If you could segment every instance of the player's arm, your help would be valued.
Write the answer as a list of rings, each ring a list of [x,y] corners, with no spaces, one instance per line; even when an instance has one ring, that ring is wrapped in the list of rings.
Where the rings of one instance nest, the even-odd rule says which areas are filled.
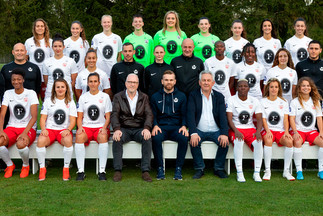
[[[48,82],[48,75],[43,75],[43,79],[44,79],[45,86],[47,86]]]
[[[117,58],[117,62],[121,62],[122,58],[121,56],[122,52],[120,52],[122,51],[118,52]]]
[[[79,99],[82,94],[82,89],[75,89],[75,92],[76,100],[79,101]]]
[[[77,121],[76,119],[78,129],[77,132],[77,134],[81,134],[84,130],[82,126],[83,120],[83,112],[77,112]]]
[[[110,98],[111,102],[113,99],[113,94],[111,88],[107,88],[109,89],[104,89],[103,92],[108,94]]]
[[[3,134],[3,128],[5,117],[7,110],[8,107],[6,105],[2,105],[1,107],[0,116],[0,137],[2,132]]]

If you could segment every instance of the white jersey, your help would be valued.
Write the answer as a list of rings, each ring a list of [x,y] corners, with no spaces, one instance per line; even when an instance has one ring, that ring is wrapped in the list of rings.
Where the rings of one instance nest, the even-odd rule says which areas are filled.
[[[287,102],[282,99],[278,97],[275,101],[272,101],[267,98],[263,98],[260,102],[262,107],[262,116],[267,122],[268,128],[273,131],[284,131],[284,115],[288,115],[289,113],[289,106]]]
[[[234,77],[236,76],[235,71],[235,63],[230,59],[226,57],[225,56],[223,60],[219,60],[214,56],[209,58],[204,62],[205,70],[212,72],[215,82],[213,89],[223,94],[225,98],[226,101],[231,95],[229,87],[229,83],[230,77]]]
[[[226,112],[230,112],[234,115],[232,120],[236,128],[245,129],[251,128],[255,128],[255,126],[253,122],[253,115],[255,114],[262,113],[261,105],[260,105],[259,101],[255,97],[249,96],[248,95],[247,100],[243,101],[239,99],[238,95],[237,94],[233,96],[232,96],[228,99],[227,104]]]
[[[293,99],[290,105],[290,110],[289,115],[291,116],[295,116],[296,129],[299,131],[305,132],[309,132],[315,130],[316,130],[315,123],[316,125],[316,118],[322,116],[322,113],[321,106],[317,107],[314,106],[312,98],[310,98],[307,102],[303,101],[303,103],[304,109],[300,104],[298,98],[294,98],[296,99]]]
[[[272,38],[269,40],[264,39],[264,37],[260,37],[260,38],[255,39],[254,44],[256,48],[256,51],[258,62],[262,64],[266,68],[266,72],[267,71],[271,68],[277,51],[282,47],[279,39]]]
[[[237,65],[236,66],[236,73],[235,71],[236,76],[235,78],[239,80],[240,79],[247,79],[250,88],[248,94],[251,96],[255,97],[260,100],[262,98],[262,94],[260,85],[260,81],[264,79],[266,71],[265,70],[264,66],[257,62],[255,62],[251,65],[246,64],[245,62],[242,62]]]
[[[99,93],[95,95],[93,95],[89,92],[87,92],[80,97],[77,111],[83,113],[83,122],[82,126],[85,127],[94,128],[98,128],[102,127],[105,123],[105,114],[112,111],[112,106],[109,95],[105,93],[99,91]]]
[[[308,57],[308,54],[307,49],[309,44],[312,39],[306,36],[300,39],[301,38],[297,38],[294,34],[294,36],[290,38],[285,42],[284,46],[291,54],[294,65],[295,67],[297,63],[304,60]]]
[[[277,78],[280,82],[282,87],[283,93],[283,97],[290,103],[293,98],[292,97],[292,87],[297,85],[298,79],[296,71],[288,67],[284,68],[286,69],[281,69],[277,66],[274,67],[268,70],[267,74],[265,76],[264,81],[264,85],[267,85],[268,80],[271,78]]]
[[[43,75],[47,75],[48,77],[48,81],[46,89],[45,96],[46,99],[50,97],[51,95],[52,88],[54,81],[58,79],[58,78],[62,78],[66,80],[69,85],[71,93],[72,98],[73,96],[72,86],[71,84],[72,80],[71,79],[71,75],[76,73],[78,72],[75,61],[73,59],[66,56],[64,56],[60,59],[55,59],[57,58],[53,57],[46,59],[43,65]]]
[[[224,41],[225,45],[225,50],[226,48],[225,54],[226,56],[234,61],[234,63],[238,64],[239,63],[242,61],[242,57],[241,55],[243,48],[249,41],[244,38],[241,37],[240,40],[234,40],[233,37],[230,37],[230,38]]]
[[[46,126],[47,129],[58,130],[62,130],[68,128],[68,127],[70,123],[70,116],[77,117],[77,113],[76,106],[73,100],[71,101],[67,104],[65,104],[65,99],[61,100],[55,98],[55,103],[52,102],[51,99],[46,100],[43,104],[42,109],[40,114],[43,115],[47,115]]]
[[[10,116],[9,121],[7,127],[23,128],[27,127],[28,124],[32,117],[31,114],[30,107],[35,104],[38,105],[39,103],[36,92],[25,88],[23,93],[19,94],[16,94],[14,89],[9,90],[5,91],[3,98],[2,105],[7,106],[10,112]],[[33,126],[33,130],[37,128],[37,123],[36,122]]]
[[[76,63],[76,64],[78,71],[79,72],[80,72],[85,69],[85,64],[84,62],[86,54],[89,48],[89,45],[87,41],[85,39],[84,44],[81,37],[77,38],[79,39],[75,41],[73,41],[70,36],[69,38],[65,39],[64,42],[65,47],[64,51],[64,55],[69,57],[73,59]]]
[[[92,73],[87,70],[89,69],[84,69],[83,71],[78,74],[76,81],[75,88],[78,89],[82,90],[82,94],[84,94],[89,91],[89,90],[87,83],[88,75]],[[95,72],[99,74],[100,78],[100,81],[99,90],[102,91],[105,89],[109,89],[110,87],[110,83],[106,73],[101,70],[97,68],[95,71]]]
[[[97,63],[97,67],[107,73],[108,78],[110,78],[110,75],[112,67],[117,61],[118,53],[122,51],[122,41],[119,35],[117,35],[113,33],[109,36],[105,35],[103,32],[94,36],[91,43],[91,47],[95,49],[97,49],[97,54],[98,58]]]

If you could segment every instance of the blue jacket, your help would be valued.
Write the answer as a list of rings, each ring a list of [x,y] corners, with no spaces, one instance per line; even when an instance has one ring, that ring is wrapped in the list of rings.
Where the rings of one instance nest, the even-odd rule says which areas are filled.
[[[187,113],[187,123],[189,130],[190,135],[194,133],[197,133],[197,126],[200,120],[202,112],[202,102],[201,89],[199,89],[191,92],[188,100]],[[212,90],[213,94],[211,92],[213,108],[213,113],[214,119],[216,123],[220,130],[220,135],[224,135],[228,136],[228,128],[229,130],[228,124],[224,99],[224,96],[220,93],[214,90]]]
[[[166,93],[162,87],[158,92],[154,93],[151,98],[151,105],[152,111],[154,116],[153,125],[166,126],[166,125],[175,126],[186,126],[186,108],[187,100],[185,94],[181,92],[175,88],[172,93]]]

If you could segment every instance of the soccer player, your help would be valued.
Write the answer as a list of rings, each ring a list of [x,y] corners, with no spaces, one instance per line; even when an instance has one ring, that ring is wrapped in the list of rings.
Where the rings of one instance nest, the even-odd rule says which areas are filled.
[[[274,26],[271,20],[267,19],[264,19],[261,24],[260,27],[260,31],[261,37],[257,38],[253,43],[257,49],[257,58],[258,62],[262,64],[266,69],[267,72],[272,66],[275,55],[278,50],[282,47],[281,44],[280,40],[278,39],[277,38]]]
[[[215,55],[215,51],[213,48],[216,42],[220,40],[219,37],[216,36],[210,33],[211,31],[211,24],[208,18],[206,17],[201,17],[199,21],[198,27],[201,31],[199,33],[192,36],[191,38],[194,42],[195,47],[194,50],[194,55],[199,58],[204,62],[205,62],[205,60]]]
[[[78,69],[78,73],[84,70],[85,68],[84,61],[86,53],[89,48],[89,44],[87,40],[86,39],[84,27],[80,21],[73,21],[71,25],[71,33],[72,35],[68,38],[64,40],[65,47],[64,51],[64,55],[69,57],[73,59],[76,63],[77,69]]]
[[[64,182],[70,180],[69,167],[72,156],[73,150],[72,142],[73,138],[72,129],[74,128],[76,121],[77,113],[76,106],[71,96],[68,83],[63,79],[61,78],[54,81],[53,88],[51,92],[51,98],[45,101],[42,108],[41,113],[40,122],[41,132],[38,139],[36,150],[38,160],[40,168],[39,173],[39,181],[45,180],[46,176],[45,158],[46,154],[46,148],[53,144],[57,140],[60,144],[64,146],[63,151],[64,157],[63,178]]]
[[[76,134],[75,147],[75,153],[78,169],[76,181],[83,181],[85,177],[84,169],[85,155],[85,146],[89,145],[89,141],[95,140],[99,145],[98,151],[99,163],[99,169],[98,178],[101,182],[106,180],[106,175],[105,170],[107,161],[108,153],[108,142],[110,133],[109,128],[110,120],[110,116],[112,109],[112,105],[108,94],[99,91],[100,78],[98,73],[91,73],[88,77],[88,85],[90,90],[81,96],[79,100],[77,112],[78,112],[77,123],[78,129]]]
[[[128,42],[133,44],[135,52],[135,56],[134,57],[135,61],[141,64],[145,67],[146,67],[152,63],[153,63],[154,59],[153,52],[154,46],[154,42],[151,36],[143,31],[143,28],[144,24],[142,15],[137,14],[133,16],[132,26],[134,27],[134,32],[130,34],[124,39],[123,43],[127,43]]]
[[[1,109],[0,120],[0,156],[7,166],[4,177],[6,178],[10,178],[15,168],[14,164],[10,158],[8,148],[16,143],[18,150],[23,162],[20,178],[28,177],[30,168],[29,165],[29,147],[34,141],[36,137],[37,106],[39,103],[36,93],[32,90],[24,89],[23,84],[25,75],[25,71],[21,68],[15,68],[11,74],[11,81],[14,89],[8,90],[4,93]],[[7,127],[3,129],[4,118],[9,108],[10,116]]]
[[[163,29],[158,31],[155,35],[154,38],[154,46],[160,45],[164,47],[165,51],[166,51],[164,60],[169,65],[173,58],[178,56],[182,54],[182,50],[180,48],[184,39],[188,38],[187,37],[186,33],[180,29],[179,18],[177,12],[173,11],[169,11],[165,14],[163,22]]]
[[[114,64],[121,61],[122,41],[119,35],[114,34],[112,31],[112,16],[108,15],[103,15],[101,19],[101,25],[103,29],[103,32],[95,35],[92,40],[91,45],[91,47],[97,50],[98,59],[97,64],[98,68],[102,70],[107,73],[108,78],[110,78],[111,69]]]
[[[289,115],[290,125],[292,129],[291,134],[293,136],[294,144],[294,160],[296,168],[297,180],[303,180],[304,178],[302,170],[302,145],[306,140],[311,145],[317,145],[320,147],[318,153],[318,164],[319,168],[318,177],[323,180],[323,132],[322,115],[322,111],[320,101],[322,99],[312,79],[308,77],[303,77],[299,79],[296,89],[296,98],[291,101],[290,107],[290,111]],[[315,125],[317,124],[318,132]]]
[[[234,144],[234,157],[237,173],[237,182],[246,182],[243,172],[242,168],[243,148],[243,144],[246,143],[254,152],[254,171],[253,178],[255,182],[261,182],[260,172],[262,161],[263,151],[261,131],[262,127],[262,113],[261,106],[258,100],[252,96],[248,95],[249,87],[247,79],[239,79],[237,85],[237,94],[229,98],[227,104],[227,109],[226,109],[228,121],[230,127],[229,134],[230,141]],[[254,113],[257,121],[256,129],[253,121],[253,117]]]

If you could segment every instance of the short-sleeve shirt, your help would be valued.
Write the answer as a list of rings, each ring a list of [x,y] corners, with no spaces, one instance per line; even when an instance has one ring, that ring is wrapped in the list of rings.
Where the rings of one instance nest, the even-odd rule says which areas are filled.
[[[307,49],[309,44],[312,39],[306,36],[300,39],[301,38],[297,38],[294,34],[294,36],[290,38],[285,42],[284,46],[291,54],[294,65],[295,67],[297,63],[304,60],[308,57],[308,54]]]
[[[78,71],[79,72],[80,72],[85,69],[85,64],[84,62],[86,54],[89,48],[89,45],[87,41],[85,39],[84,44],[82,38],[80,37],[75,41],[72,40],[70,36],[69,38],[65,39],[64,42],[65,47],[64,51],[64,55],[69,57],[73,59],[76,63],[76,64]]]
[[[242,57],[241,55],[243,48],[249,41],[244,38],[241,37],[240,40],[234,40],[233,37],[230,37],[230,38],[224,41],[226,50],[226,56],[234,61],[234,63],[238,64],[239,63],[242,61]]]
[[[88,76],[92,73],[87,70],[89,69],[84,69],[83,71],[79,73],[76,79],[76,81],[75,88],[78,89],[82,90],[82,94],[83,94],[89,91],[89,89],[87,83]],[[104,72],[98,68],[94,71],[99,74],[100,78],[100,83],[99,87],[98,87],[100,91],[103,91],[105,89],[109,89],[110,87],[110,82],[105,72]]]
[[[199,58],[204,62],[205,62],[205,60],[215,55],[214,46],[215,43],[220,40],[219,37],[216,36],[212,34],[206,37],[199,33],[194,35],[190,38],[193,40],[195,48],[194,49],[194,55]]]

